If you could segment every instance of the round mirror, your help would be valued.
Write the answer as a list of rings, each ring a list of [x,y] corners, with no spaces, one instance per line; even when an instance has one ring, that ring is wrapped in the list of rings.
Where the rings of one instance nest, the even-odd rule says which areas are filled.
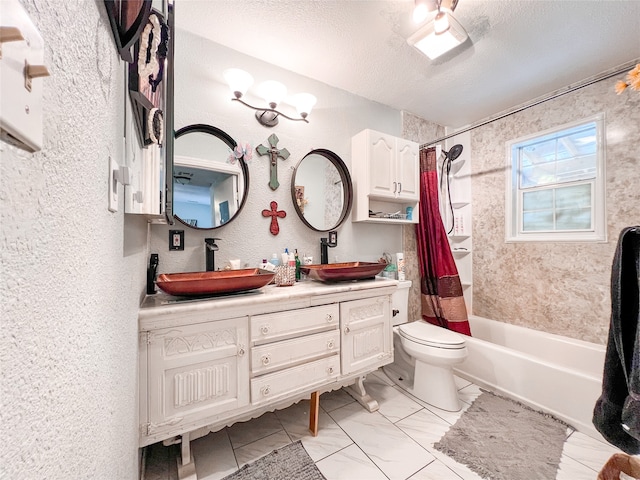
[[[323,149],[315,149],[308,153],[296,166],[292,179],[291,189],[293,202],[297,213],[302,221],[311,229],[322,232],[335,229],[343,223],[349,214],[352,203],[352,189],[351,178],[346,166],[340,157],[331,151]]]
[[[227,134],[218,128],[208,125],[196,124],[184,127],[176,132],[174,146],[173,186],[174,192],[174,216],[181,222],[188,226],[199,229],[214,229],[229,223],[238,215],[246,200],[249,187],[249,178],[247,166],[243,159],[238,159],[234,164],[228,161],[237,143]]]

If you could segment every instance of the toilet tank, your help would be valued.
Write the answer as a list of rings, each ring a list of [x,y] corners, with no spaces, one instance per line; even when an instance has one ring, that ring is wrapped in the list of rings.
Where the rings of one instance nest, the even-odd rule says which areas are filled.
[[[396,292],[392,294],[391,298],[392,320],[393,326],[399,325],[408,322],[408,304],[409,292],[412,282],[410,281],[400,281]]]

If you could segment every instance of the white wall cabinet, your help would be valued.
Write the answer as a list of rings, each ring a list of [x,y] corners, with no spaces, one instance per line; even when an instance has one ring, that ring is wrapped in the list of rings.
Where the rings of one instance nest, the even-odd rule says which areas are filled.
[[[160,441],[174,442],[181,436],[183,458],[190,458],[189,441],[239,421],[245,421],[275,409],[285,408],[316,391],[320,393],[356,384],[352,395],[371,410],[377,409],[377,403],[364,391],[363,380],[366,374],[393,361],[390,296],[397,289],[397,282],[390,280],[367,280],[334,285],[310,281],[285,289],[272,286],[265,287],[258,295],[236,296],[179,303],[171,302],[172,297],[161,294],[146,297],[139,314],[140,332],[139,371],[140,447]]]
[[[352,137],[352,163],[355,198],[354,202],[353,221],[359,222],[392,223],[417,223],[420,181],[419,183],[419,144],[408,140],[372,130],[367,129]],[[408,206],[414,210],[410,219],[406,217]]]
[[[133,107],[127,92],[125,96],[126,101],[124,154],[125,164],[129,170],[129,184],[124,187],[124,211],[128,214],[139,214],[147,216],[151,221],[159,222],[163,219],[165,208],[164,190],[165,186],[166,168],[164,160],[164,148],[155,144],[143,148],[138,140],[133,113]]]

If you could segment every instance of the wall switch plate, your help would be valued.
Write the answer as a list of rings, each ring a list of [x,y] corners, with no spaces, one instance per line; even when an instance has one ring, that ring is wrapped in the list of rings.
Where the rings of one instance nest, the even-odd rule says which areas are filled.
[[[118,183],[116,179],[116,174],[119,169],[119,167],[115,160],[111,157],[109,157],[109,161],[108,198],[108,207],[109,211],[114,212],[118,212]]]
[[[184,230],[169,230],[169,250],[184,250]]]

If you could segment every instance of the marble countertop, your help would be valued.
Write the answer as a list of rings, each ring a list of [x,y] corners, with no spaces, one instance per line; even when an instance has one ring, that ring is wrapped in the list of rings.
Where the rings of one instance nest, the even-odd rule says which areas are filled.
[[[218,296],[193,298],[172,296],[161,292],[154,295],[146,295],[142,302],[139,313],[139,329],[145,331],[160,328],[167,328],[183,324],[196,323],[298,308],[303,308],[330,303],[390,294],[396,290],[399,281],[375,277],[377,279],[332,283],[325,283],[309,280],[298,282],[294,286],[282,287],[271,285],[252,291]]]

